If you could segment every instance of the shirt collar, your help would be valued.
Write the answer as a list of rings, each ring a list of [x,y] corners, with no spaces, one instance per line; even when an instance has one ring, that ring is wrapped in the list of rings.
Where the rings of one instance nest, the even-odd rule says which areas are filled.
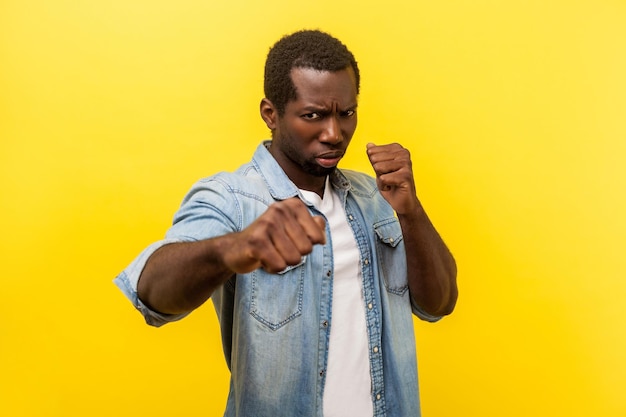
[[[257,148],[252,159],[252,163],[263,178],[267,185],[272,197],[278,200],[283,200],[294,197],[299,195],[298,188],[288,177],[268,150],[271,140],[264,140]],[[349,181],[341,171],[337,168],[330,177],[330,181],[337,190],[348,190],[351,186]]]

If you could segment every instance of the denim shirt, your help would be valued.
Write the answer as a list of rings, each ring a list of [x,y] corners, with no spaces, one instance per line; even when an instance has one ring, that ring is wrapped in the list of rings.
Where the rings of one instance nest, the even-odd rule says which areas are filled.
[[[327,229],[327,244],[317,246],[296,265],[274,275],[261,270],[236,275],[214,292],[211,298],[220,322],[223,351],[231,374],[230,389],[225,416],[281,417],[312,416],[322,417],[322,398],[332,317],[331,304],[333,273],[332,237]],[[375,180],[367,175],[347,170],[337,171],[331,177],[331,184],[340,195],[360,253],[359,261],[362,272],[372,383],[372,398],[375,417],[414,417],[420,415],[415,342],[412,313],[429,322],[440,319],[424,312],[409,297],[405,251],[400,225],[393,210],[378,192]],[[265,147],[266,142],[257,148],[252,160],[233,173],[219,173],[196,183],[184,199],[165,238],[147,247],[114,281],[144,316],[147,323],[156,326],[180,319],[185,315],[165,315],[148,309],[137,296],[137,282],[148,257],[161,246],[174,242],[201,240],[243,230],[276,201],[302,196]],[[324,215],[309,204],[312,215]]]

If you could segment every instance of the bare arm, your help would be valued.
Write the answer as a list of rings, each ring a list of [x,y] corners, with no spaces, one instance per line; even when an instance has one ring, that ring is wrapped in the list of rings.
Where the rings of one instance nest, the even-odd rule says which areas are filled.
[[[382,195],[396,212],[402,229],[406,250],[409,290],[414,301],[428,313],[435,316],[447,315],[453,311],[458,295],[456,280],[456,264],[452,255],[430,221],[417,197],[409,152],[399,144],[394,144],[379,146],[368,144],[367,153],[376,174],[378,187]]]
[[[201,241],[169,244],[158,249],[148,260],[138,282],[138,296],[147,305],[157,311],[167,314],[176,314],[188,312],[203,304],[216,289],[236,273],[247,273],[261,267],[270,272],[278,272],[290,265],[296,265],[301,261],[301,257],[311,252],[314,244],[325,243],[325,221],[320,217],[312,217],[306,207],[299,199],[294,198],[272,204],[266,212],[243,231]]]

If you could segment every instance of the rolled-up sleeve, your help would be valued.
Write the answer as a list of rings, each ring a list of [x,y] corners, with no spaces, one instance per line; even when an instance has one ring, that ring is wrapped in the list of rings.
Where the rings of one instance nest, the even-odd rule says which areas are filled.
[[[137,286],[139,279],[148,259],[156,250],[165,245],[184,241],[180,239],[165,239],[152,244],[142,251],[130,264],[130,265],[115,278],[113,282],[124,294],[131,302],[136,309],[142,314],[147,324],[157,327],[167,323],[179,320],[185,317],[189,313],[172,315],[164,314],[152,310],[143,303],[139,298],[137,292]]]
[[[171,315],[163,314],[149,308],[139,298],[137,292],[137,285],[141,274],[148,260],[153,253],[164,245],[180,242],[196,241],[222,235],[239,230],[237,224],[241,224],[241,215],[238,204],[226,182],[212,179],[205,179],[197,182],[188,193],[176,214],[172,225],[168,230],[164,239],[156,242],[145,248],[113,281],[143,316],[147,324],[158,327],[164,324],[182,319],[190,313]]]

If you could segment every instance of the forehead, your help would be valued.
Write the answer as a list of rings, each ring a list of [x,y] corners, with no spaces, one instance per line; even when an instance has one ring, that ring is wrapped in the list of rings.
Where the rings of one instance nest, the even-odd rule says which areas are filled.
[[[353,70],[350,66],[345,69],[337,71],[321,71],[309,68],[294,68],[291,72],[291,78],[296,89],[297,101],[306,101],[321,104],[325,102],[336,102],[341,105],[352,105],[356,104],[356,78]]]

